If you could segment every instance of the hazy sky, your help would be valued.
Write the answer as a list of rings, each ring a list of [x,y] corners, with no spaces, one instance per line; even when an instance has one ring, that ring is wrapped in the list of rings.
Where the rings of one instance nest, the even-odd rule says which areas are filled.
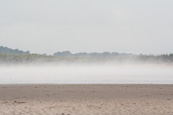
[[[0,45],[24,50],[28,50],[35,53],[46,53],[50,54],[59,51],[69,50],[74,53],[79,52],[103,52],[105,51],[114,52],[154,54],[167,53],[173,53],[173,0],[0,0]]]

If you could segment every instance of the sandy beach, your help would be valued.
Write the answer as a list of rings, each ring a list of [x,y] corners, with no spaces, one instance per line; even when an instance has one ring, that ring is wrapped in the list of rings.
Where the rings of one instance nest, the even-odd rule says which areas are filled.
[[[173,115],[173,85],[0,85],[0,115]]]

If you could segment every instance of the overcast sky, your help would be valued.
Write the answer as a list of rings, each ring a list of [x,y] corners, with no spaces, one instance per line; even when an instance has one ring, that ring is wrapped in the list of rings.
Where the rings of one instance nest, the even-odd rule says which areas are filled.
[[[70,50],[72,53],[81,52],[102,52],[106,51],[113,52],[143,54],[150,54],[173,53],[173,0],[0,0],[0,45],[24,50],[28,50],[33,53],[44,53],[51,54],[58,51]]]

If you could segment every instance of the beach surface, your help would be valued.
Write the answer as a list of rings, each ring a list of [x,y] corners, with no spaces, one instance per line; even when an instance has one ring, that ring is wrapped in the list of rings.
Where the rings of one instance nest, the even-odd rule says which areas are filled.
[[[139,84],[129,85],[131,84],[125,85],[105,85],[107,84],[101,85],[91,85],[88,84],[84,85],[0,85],[0,115],[173,115],[173,85],[151,85],[147,84],[145,85]]]

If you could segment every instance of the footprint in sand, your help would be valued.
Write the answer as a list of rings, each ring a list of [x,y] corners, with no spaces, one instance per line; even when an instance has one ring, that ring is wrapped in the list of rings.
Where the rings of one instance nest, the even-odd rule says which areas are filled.
[[[27,102],[17,101],[12,102],[18,104],[23,104]]]

